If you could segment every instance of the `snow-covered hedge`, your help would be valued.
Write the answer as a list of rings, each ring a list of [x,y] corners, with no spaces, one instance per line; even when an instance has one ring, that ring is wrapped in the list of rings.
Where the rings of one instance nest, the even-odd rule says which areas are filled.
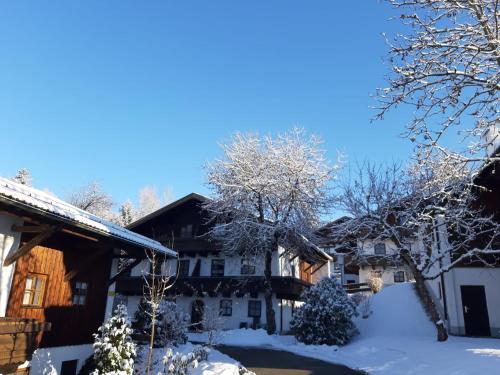
[[[304,304],[297,309],[291,322],[291,327],[298,341],[308,344],[344,345],[356,331],[352,318],[357,315],[356,306],[354,302],[349,298],[345,290],[336,280],[327,278],[323,280],[304,291],[302,297]]]

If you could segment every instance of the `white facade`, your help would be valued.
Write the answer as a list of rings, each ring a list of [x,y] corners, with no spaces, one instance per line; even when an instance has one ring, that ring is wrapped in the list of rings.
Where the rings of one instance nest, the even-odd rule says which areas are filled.
[[[226,256],[222,254],[217,255],[186,257],[180,259],[189,261],[189,275],[191,275],[199,261],[200,269],[199,277],[207,277],[212,276],[212,260],[217,259],[224,259],[224,276],[245,276],[241,274],[241,265],[243,256]],[[299,259],[286,253],[283,248],[279,248],[278,252],[273,253],[272,264],[272,276],[276,276],[300,278]],[[313,283],[314,283],[325,277],[329,277],[332,261],[328,261],[312,275]],[[131,270],[131,276],[140,276],[149,271],[149,261],[145,260]],[[255,267],[255,273],[250,276],[264,276],[264,258],[250,259]],[[171,259],[166,261],[166,268],[163,272],[170,275],[174,275],[177,268],[177,260]]]
[[[260,301],[261,309],[260,321],[262,326],[266,323],[264,294],[260,293],[254,298],[247,293],[243,297],[238,297],[233,294],[227,298],[221,296],[213,297],[206,296],[202,297],[176,296],[176,301],[183,311],[190,316],[193,302],[197,300],[202,300],[204,305],[204,311],[220,311],[220,300],[231,300],[232,311],[230,316],[221,316],[221,320],[223,329],[237,329],[244,325],[251,327],[255,319],[249,316],[249,301]],[[224,274],[219,276],[229,277],[264,276],[264,258],[253,259],[251,263],[255,266],[255,273],[248,275],[242,275],[242,256],[229,256],[220,253],[216,255],[184,257],[179,261],[189,262],[188,276],[192,276],[195,267],[199,267],[199,275],[194,277],[212,277],[212,261],[224,259]],[[273,253],[272,264],[272,276],[290,277],[300,279],[300,273],[299,258],[287,253],[280,247],[277,252]],[[277,330],[283,332],[289,331],[293,310],[300,302],[281,299],[273,297],[273,306],[275,311]],[[330,275],[331,262],[329,260],[311,276],[313,284]],[[134,314],[137,309],[141,296],[127,296],[126,301],[130,317]],[[142,262],[131,271],[131,276],[139,276],[148,270],[149,264]],[[163,271],[167,274],[174,275],[177,269],[177,260],[167,260],[166,267]],[[312,268],[316,271],[316,265]]]
[[[407,267],[403,265],[396,265],[391,261],[391,257],[396,257],[398,253],[396,245],[390,240],[381,241],[368,240],[358,241],[358,248],[361,254],[367,257],[373,257],[372,264],[364,264],[359,266],[358,283],[367,283],[369,279],[373,276],[381,278],[385,287],[397,283],[411,281],[413,280],[413,276]],[[379,262],[375,261],[378,257]]]
[[[384,286],[394,285],[395,283],[411,281],[414,279],[413,278],[410,272],[403,266],[381,266],[377,265],[373,266],[369,265],[360,266],[359,271],[359,283],[367,283],[369,279],[373,276],[381,278]]]
[[[37,349],[33,355],[33,357],[29,364],[30,366],[30,375],[57,375],[61,373],[61,368],[64,361],[77,360],[77,373],[78,373],[88,357],[90,357],[93,353],[92,344],[87,344],[83,345],[67,346],[61,347]]]
[[[5,317],[12,279],[15,268],[15,263],[11,264],[10,266],[4,267],[3,262],[10,252],[17,250],[19,246],[20,237],[21,237],[19,232],[12,232],[12,225],[22,225],[23,221],[19,218],[11,215],[0,214],[0,259],[1,263],[0,272],[0,317]]]
[[[454,335],[467,335],[465,320],[466,306],[462,300],[462,286],[475,286],[484,288],[490,333],[490,336],[500,338],[500,295],[499,291],[500,279],[500,268],[474,267],[457,267],[444,274],[442,279],[438,278],[428,283],[433,296],[440,306],[441,312],[444,316],[444,301],[446,298],[447,325],[448,331]],[[469,306],[466,308],[474,308],[474,306]],[[444,281],[444,289],[441,282]]]

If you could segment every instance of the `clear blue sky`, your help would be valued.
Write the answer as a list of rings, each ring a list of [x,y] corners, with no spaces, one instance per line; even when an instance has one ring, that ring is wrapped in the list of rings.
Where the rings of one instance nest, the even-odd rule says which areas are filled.
[[[398,21],[388,21],[392,10],[383,2],[375,0],[353,1],[123,1],[87,1],[13,1],[0,3],[0,127],[2,154],[0,161],[0,176],[11,176],[22,166],[32,171],[36,188],[47,188],[61,196],[91,180],[97,180],[119,202],[128,198],[135,200],[139,187],[151,184],[161,189],[170,184],[177,198],[192,191],[205,192],[203,164],[221,154],[217,142],[226,139],[237,130],[275,133],[298,125],[322,136],[333,161],[338,150],[345,152],[350,161],[367,158],[377,160],[405,159],[411,150],[411,143],[398,137],[409,117],[404,108],[381,122],[371,123],[374,88],[383,85],[387,69],[382,62],[386,49],[381,32],[393,33],[399,26]]]

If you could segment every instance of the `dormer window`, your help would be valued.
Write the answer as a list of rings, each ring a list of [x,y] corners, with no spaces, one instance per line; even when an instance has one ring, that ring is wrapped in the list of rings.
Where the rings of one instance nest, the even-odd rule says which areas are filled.
[[[192,224],[188,224],[183,226],[182,225],[180,232],[180,237],[183,238],[191,238],[193,235],[193,228]]]
[[[374,253],[377,255],[386,255],[386,244],[382,242],[381,242],[374,244]]]

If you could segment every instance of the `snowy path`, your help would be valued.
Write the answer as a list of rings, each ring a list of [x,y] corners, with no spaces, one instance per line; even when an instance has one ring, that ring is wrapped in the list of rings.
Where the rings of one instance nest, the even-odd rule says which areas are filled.
[[[361,373],[344,366],[330,363],[314,359],[307,357],[303,357],[293,353],[265,348],[254,348],[225,346],[221,346],[216,348],[221,352],[239,361],[249,370],[254,372],[258,375],[360,375]]]

